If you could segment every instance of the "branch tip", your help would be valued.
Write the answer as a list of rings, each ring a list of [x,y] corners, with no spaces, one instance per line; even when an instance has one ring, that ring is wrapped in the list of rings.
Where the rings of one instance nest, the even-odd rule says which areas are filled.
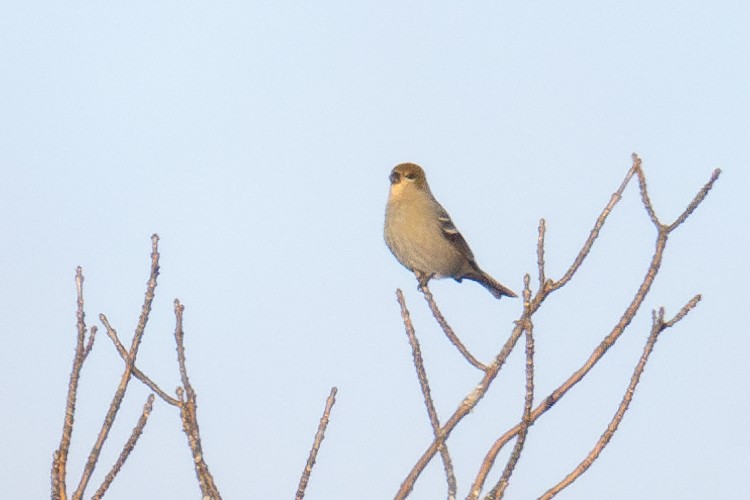
[[[337,389],[334,385],[331,390],[326,402],[325,408],[320,420],[318,426],[312,447],[305,467],[302,474],[296,495],[296,500],[303,500],[306,488],[321,445],[325,435],[325,431],[329,422],[332,408],[336,401],[335,397],[337,393]]]

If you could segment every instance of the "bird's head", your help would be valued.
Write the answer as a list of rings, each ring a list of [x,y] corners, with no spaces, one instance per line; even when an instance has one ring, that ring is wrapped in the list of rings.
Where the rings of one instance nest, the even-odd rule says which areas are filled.
[[[417,189],[428,190],[425,172],[419,165],[412,163],[403,163],[394,167],[389,177],[391,184],[391,192],[396,193],[405,190]]]

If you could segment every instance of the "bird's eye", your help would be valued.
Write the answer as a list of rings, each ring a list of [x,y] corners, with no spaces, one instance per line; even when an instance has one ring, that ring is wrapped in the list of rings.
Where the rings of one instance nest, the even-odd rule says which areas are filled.
[[[413,180],[417,177],[416,176],[413,172],[410,172],[403,175],[408,179]]]

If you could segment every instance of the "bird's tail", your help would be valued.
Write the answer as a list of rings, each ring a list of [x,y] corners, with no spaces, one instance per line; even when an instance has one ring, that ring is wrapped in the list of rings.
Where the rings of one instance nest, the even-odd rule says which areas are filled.
[[[514,297],[518,297],[514,292],[497,281],[489,275],[481,270],[477,270],[477,272],[473,272],[465,275],[462,278],[478,282],[492,293],[495,298],[499,299],[503,296]]]

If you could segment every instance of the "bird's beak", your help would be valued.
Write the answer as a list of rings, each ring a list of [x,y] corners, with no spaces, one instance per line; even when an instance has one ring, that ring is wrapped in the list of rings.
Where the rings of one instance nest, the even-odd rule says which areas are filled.
[[[391,184],[395,184],[399,182],[400,180],[400,174],[394,171],[392,171],[389,177]]]

